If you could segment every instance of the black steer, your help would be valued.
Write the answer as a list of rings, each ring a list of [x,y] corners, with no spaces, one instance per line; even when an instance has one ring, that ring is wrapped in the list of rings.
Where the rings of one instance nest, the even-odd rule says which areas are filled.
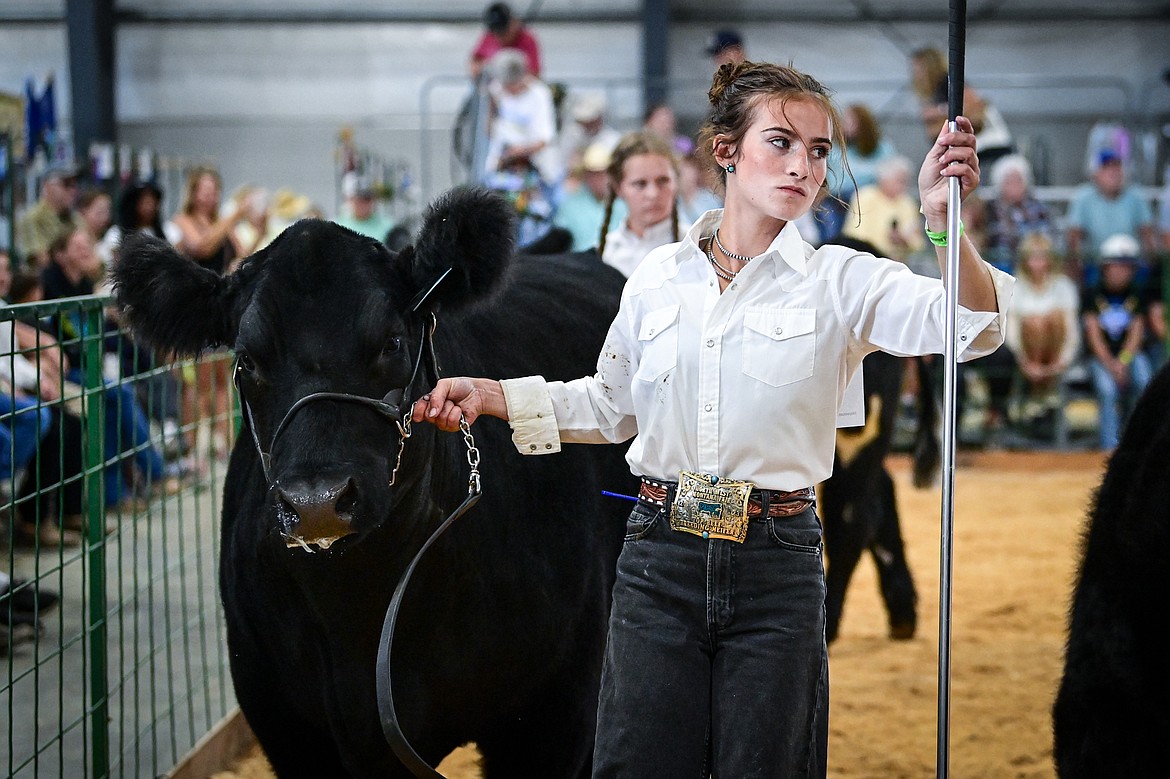
[[[1110,460],[1090,512],[1078,577],[1074,588],[1064,670],[1054,708],[1054,757],[1058,775],[1064,779],[1150,779],[1170,775],[1170,665],[1167,638],[1170,634],[1170,369],[1167,365],[1155,377],[1139,401]]]
[[[848,585],[861,556],[868,550],[877,568],[880,590],[887,613],[890,638],[904,640],[915,635],[917,595],[904,550],[893,480],[884,463],[890,451],[897,417],[906,360],[878,351],[864,358],[863,371],[867,410],[865,427],[838,429],[833,475],[821,485],[819,500],[824,528],[826,558],[826,640],[831,643],[837,637]],[[922,358],[913,358],[919,375],[919,411],[914,448],[914,485],[920,487],[928,486],[936,474],[940,456],[935,427],[937,412],[929,370]]]
[[[513,219],[506,203],[483,191],[461,190],[448,195],[428,213],[417,245],[397,253],[327,221],[299,221],[228,277],[216,277],[158,242],[131,236],[114,271],[116,295],[135,331],[163,350],[187,355],[225,343],[238,355],[237,380],[262,448],[272,455],[267,478],[247,427],[232,453],[224,490],[220,577],[234,685],[241,708],[278,774],[284,777],[398,777],[407,775],[383,738],[376,697],[375,664],[384,613],[400,574],[428,535],[468,493],[468,452],[463,437],[416,424],[391,484],[401,435],[393,421],[367,405],[319,398],[298,408],[273,442],[278,427],[298,399],[323,391],[379,399],[408,385],[433,308],[439,313],[434,348],[443,373],[507,377],[536,374],[565,381],[593,371],[624,280],[592,255],[511,259]],[[486,777],[581,777],[589,775],[598,688],[613,571],[630,505],[601,495],[602,488],[630,494],[637,488],[618,446],[570,446],[557,457],[520,457],[504,422],[485,418],[472,431],[482,459],[483,499],[433,546],[416,571],[401,610],[392,660],[393,695],[404,731],[420,755],[433,765],[461,743],[477,742]],[[416,314],[410,304],[450,267],[454,268]],[[430,371],[417,382],[417,394],[429,390],[436,378]]]
[[[832,643],[837,637],[848,585],[860,558],[867,550],[872,556],[878,573],[880,590],[887,613],[890,638],[901,640],[912,638],[915,632],[917,594],[905,555],[893,481],[884,463],[893,441],[907,359],[876,351],[866,356],[863,363],[866,418],[864,427],[838,429],[833,475],[822,484],[818,495],[823,524],[826,556],[826,640]],[[927,487],[937,474],[941,454],[936,431],[937,411],[931,372],[923,358],[913,358],[918,378],[918,413],[916,433],[912,448],[914,486]],[[845,238],[835,241],[858,251],[879,254],[871,243]]]

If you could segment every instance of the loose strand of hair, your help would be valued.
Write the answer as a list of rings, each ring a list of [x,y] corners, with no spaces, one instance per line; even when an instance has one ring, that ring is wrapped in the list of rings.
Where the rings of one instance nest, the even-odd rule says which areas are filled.
[[[607,199],[606,206],[600,232],[598,252],[599,257],[603,258],[607,239],[609,223],[612,217],[612,213],[616,194],[611,188]]]

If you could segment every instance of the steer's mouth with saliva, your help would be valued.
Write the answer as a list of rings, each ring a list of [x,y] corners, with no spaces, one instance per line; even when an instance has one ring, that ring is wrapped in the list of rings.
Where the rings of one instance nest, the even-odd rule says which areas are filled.
[[[276,509],[281,533],[288,548],[300,548],[306,551],[326,550],[341,538],[355,533],[351,512],[347,510],[346,487],[307,492],[277,489]]]

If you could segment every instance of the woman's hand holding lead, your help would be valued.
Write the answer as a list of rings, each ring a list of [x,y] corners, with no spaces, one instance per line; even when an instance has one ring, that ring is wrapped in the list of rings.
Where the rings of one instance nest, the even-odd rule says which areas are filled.
[[[414,403],[411,418],[413,422],[427,421],[432,423],[442,430],[452,432],[458,430],[461,416],[471,425],[479,416],[486,414],[508,419],[506,405],[500,383],[493,380],[463,377],[441,378],[432,390]]]

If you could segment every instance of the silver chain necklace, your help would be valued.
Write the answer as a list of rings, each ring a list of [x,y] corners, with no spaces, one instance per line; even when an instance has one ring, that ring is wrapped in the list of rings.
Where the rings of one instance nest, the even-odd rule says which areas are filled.
[[[751,261],[753,257],[741,255],[728,250],[722,243],[718,235],[718,229],[716,229],[713,234],[715,243],[723,254],[733,259],[746,263]]]
[[[712,265],[713,269],[717,276],[727,281],[733,281],[737,275],[738,271],[732,271],[722,266],[715,257],[712,247],[714,244],[712,240],[708,239],[706,254],[709,261]]]

